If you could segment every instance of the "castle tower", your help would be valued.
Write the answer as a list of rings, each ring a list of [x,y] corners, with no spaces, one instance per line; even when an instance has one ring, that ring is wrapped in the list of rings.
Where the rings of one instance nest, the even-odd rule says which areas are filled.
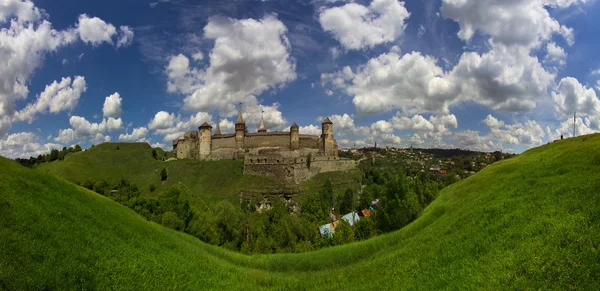
[[[261,112],[261,116],[260,125],[258,131],[258,132],[262,132],[263,133],[267,132],[267,131],[264,124],[264,118],[262,113]]]
[[[211,126],[206,122],[205,122],[199,127],[200,133],[200,158],[202,159],[207,157],[211,154],[212,146],[211,133],[212,135],[212,126]]]
[[[299,128],[297,124],[295,122],[290,128],[290,148],[291,150],[295,150],[299,149]]]
[[[220,128],[219,122],[217,122],[216,125],[216,129],[214,135],[222,135]]]
[[[322,133],[321,138],[323,143],[322,148],[325,156],[335,156],[337,153],[335,149],[335,143],[333,135],[333,131],[332,126],[333,124],[329,118],[328,117],[323,121],[322,126]]]
[[[236,147],[239,148],[243,148],[245,135],[245,129],[246,131],[245,123],[243,119],[241,110],[238,110],[238,116],[237,120],[235,124],[235,129],[236,133],[235,135]]]

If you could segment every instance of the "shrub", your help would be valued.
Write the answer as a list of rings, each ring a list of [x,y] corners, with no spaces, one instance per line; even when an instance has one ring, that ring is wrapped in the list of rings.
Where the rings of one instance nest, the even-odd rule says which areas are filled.
[[[153,191],[157,188],[156,187],[154,184],[150,184],[149,187],[150,192],[155,192]]]
[[[87,180],[82,183],[82,185],[83,187],[88,189],[89,190],[93,190],[93,188],[94,184],[89,180]]]
[[[168,176],[167,173],[166,168],[163,168],[161,171],[160,176],[161,174],[161,181],[165,181],[166,180]]]
[[[101,180],[94,183],[93,187],[93,191],[99,194],[105,195],[106,191],[107,189],[108,191],[108,183],[106,182],[107,181]]]
[[[157,153],[156,149],[152,149],[152,157],[155,159],[157,159]]]
[[[163,214],[161,224],[164,226],[180,231],[184,229],[185,227],[183,220],[180,219],[174,212],[170,211]]]
[[[120,150],[120,147],[118,146],[117,145],[116,150]]]

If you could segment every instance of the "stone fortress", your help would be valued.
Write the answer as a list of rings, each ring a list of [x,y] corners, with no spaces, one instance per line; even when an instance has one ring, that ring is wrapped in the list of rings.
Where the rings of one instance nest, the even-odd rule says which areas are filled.
[[[215,134],[212,134],[212,126],[205,122],[199,128],[199,132],[194,130],[187,132],[183,137],[173,141],[173,152],[176,159],[184,159],[215,160],[232,159],[244,159],[244,175],[258,175],[269,176],[283,182],[299,182],[307,180],[319,173],[326,172],[350,170],[356,168],[356,161],[338,158],[338,147],[333,135],[333,124],[327,117],[322,124],[322,132],[320,136],[300,134],[298,126],[294,123],[290,128],[290,132],[267,132],[262,115],[258,132],[254,133],[248,132],[240,109],[235,126],[235,133],[229,134],[222,134],[217,122]]]

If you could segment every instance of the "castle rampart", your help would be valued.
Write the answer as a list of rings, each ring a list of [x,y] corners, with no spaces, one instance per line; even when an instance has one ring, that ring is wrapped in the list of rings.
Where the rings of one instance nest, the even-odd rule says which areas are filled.
[[[323,122],[321,136],[301,134],[298,126],[294,123],[290,128],[290,132],[267,132],[262,117],[258,132],[248,133],[242,115],[240,110],[235,126],[235,134],[222,134],[218,125],[213,136],[212,131],[212,126],[205,122],[199,128],[200,136],[197,131],[189,131],[183,137],[174,141],[173,151],[177,159],[219,160],[224,159],[244,159],[244,174],[270,176],[284,182],[298,182],[306,180],[319,173],[334,171],[343,171],[355,168],[355,162],[351,160],[340,160],[338,156],[338,148],[333,135],[333,124],[327,117]]]

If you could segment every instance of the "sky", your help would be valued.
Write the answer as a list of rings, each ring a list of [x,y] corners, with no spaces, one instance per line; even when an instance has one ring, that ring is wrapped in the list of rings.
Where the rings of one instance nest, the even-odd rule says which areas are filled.
[[[372,146],[459,148],[483,151],[520,152],[563,137],[577,136],[600,131],[600,8],[595,0],[390,0],[356,1],[331,0],[195,1],[174,0],[88,1],[66,0],[0,0],[0,155],[12,158],[34,156],[77,144],[84,148],[103,142],[145,142],[171,151],[172,141],[205,122],[219,124],[223,133],[233,132],[238,108],[242,109],[248,130],[256,131],[262,114],[269,131],[285,131],[296,121],[301,133],[318,135],[325,116],[333,120],[335,137],[340,148]]]

